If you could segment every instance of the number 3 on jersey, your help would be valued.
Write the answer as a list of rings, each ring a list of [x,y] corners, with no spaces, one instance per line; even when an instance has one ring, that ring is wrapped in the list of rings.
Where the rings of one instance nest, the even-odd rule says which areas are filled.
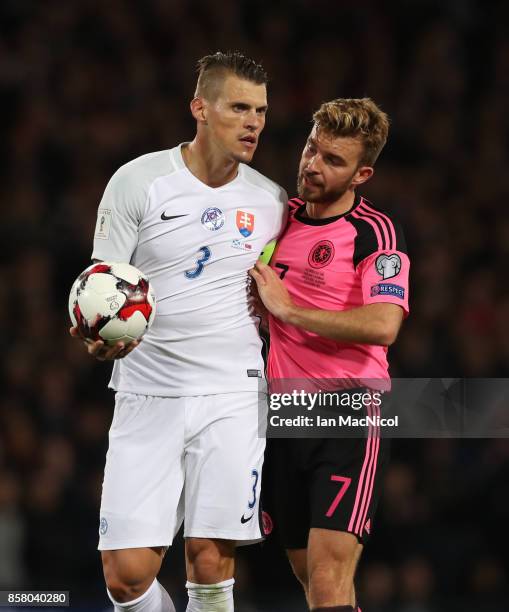
[[[211,255],[211,251],[209,247],[203,245],[198,252],[199,256],[196,262],[196,267],[191,270],[185,271],[186,278],[190,279],[194,279],[198,277],[202,272],[204,268],[204,264],[210,259]]]

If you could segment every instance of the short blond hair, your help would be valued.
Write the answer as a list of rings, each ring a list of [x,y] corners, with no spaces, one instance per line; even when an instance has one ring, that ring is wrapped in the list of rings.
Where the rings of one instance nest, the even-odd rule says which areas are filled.
[[[361,161],[363,165],[374,165],[387,140],[389,128],[389,116],[384,112],[369,98],[346,99],[339,98],[323,103],[312,117],[317,129],[335,137],[357,137],[362,140],[364,151]]]

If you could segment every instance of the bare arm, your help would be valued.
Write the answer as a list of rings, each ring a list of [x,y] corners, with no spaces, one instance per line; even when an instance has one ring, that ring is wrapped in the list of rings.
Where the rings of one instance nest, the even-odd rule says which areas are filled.
[[[389,346],[396,340],[403,318],[403,309],[395,304],[380,304],[372,304],[344,311],[333,311],[313,309],[307,309],[294,306],[290,311],[286,322],[315,333],[323,337],[338,341],[377,345]]]
[[[394,342],[398,334],[403,318],[403,309],[395,304],[385,303],[371,304],[344,311],[339,311],[303,308],[294,303],[284,285],[275,272],[268,265],[258,262],[250,272],[257,284],[259,295],[265,306],[274,316],[285,322],[315,333],[323,337],[338,341],[388,346]]]

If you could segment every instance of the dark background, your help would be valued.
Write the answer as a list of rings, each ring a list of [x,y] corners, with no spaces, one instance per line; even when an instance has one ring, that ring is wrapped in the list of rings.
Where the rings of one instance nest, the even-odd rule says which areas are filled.
[[[262,62],[271,76],[268,123],[253,165],[293,192],[298,161],[313,111],[326,99],[370,95],[393,119],[389,142],[378,163],[375,177],[361,193],[399,217],[406,231],[412,263],[411,315],[390,355],[394,376],[509,376],[509,292],[506,277],[509,255],[509,78],[508,3],[486,0],[400,0],[384,2],[225,0],[215,2],[166,0],[2,0],[0,48],[0,184],[2,255],[0,294],[1,357],[0,450],[0,588],[59,588],[71,590],[74,610],[103,610],[108,607],[96,545],[100,488],[114,395],[106,389],[110,366],[92,361],[68,335],[67,296],[72,281],[89,262],[97,206],[108,179],[120,165],[146,152],[169,148],[194,136],[194,126],[188,107],[195,85],[194,63],[200,56],[217,50],[238,49]],[[507,528],[509,443],[505,440],[398,440],[388,475],[374,536],[362,559],[357,586],[364,612],[500,612],[509,609],[505,541]],[[274,540],[239,554],[236,592],[238,611],[304,611],[302,594]],[[169,552],[160,578],[183,610],[185,597],[182,546],[179,542]]]

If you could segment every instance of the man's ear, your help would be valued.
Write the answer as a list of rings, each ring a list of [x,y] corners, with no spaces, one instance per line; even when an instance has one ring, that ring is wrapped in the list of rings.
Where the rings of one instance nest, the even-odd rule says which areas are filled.
[[[352,180],[352,185],[354,188],[366,182],[373,176],[374,172],[374,168],[369,166],[360,166],[357,171]]]
[[[190,104],[191,113],[197,122],[203,123],[207,124],[207,103],[202,97],[198,96],[193,98]]]

